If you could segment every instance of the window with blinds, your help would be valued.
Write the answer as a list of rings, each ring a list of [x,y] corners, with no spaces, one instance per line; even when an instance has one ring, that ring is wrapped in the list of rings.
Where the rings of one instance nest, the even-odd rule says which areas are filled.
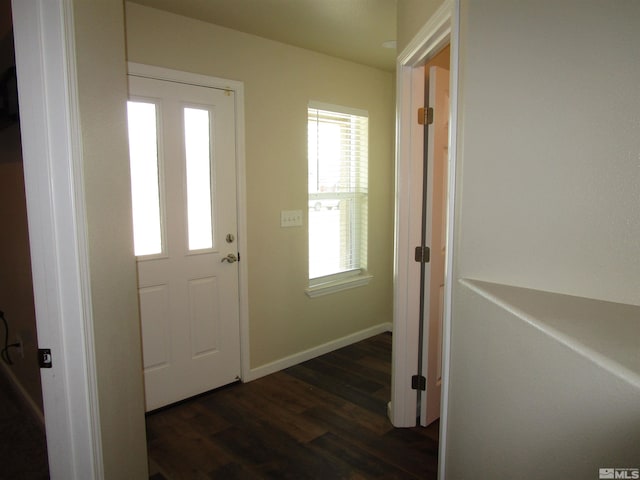
[[[329,105],[310,103],[308,110],[308,135],[309,277],[311,286],[360,274],[366,269],[367,248],[368,112]]]

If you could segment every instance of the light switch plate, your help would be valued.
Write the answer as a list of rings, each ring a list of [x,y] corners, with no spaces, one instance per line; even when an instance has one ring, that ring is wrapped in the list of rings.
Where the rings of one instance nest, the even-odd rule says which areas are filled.
[[[286,210],[288,211],[283,210],[281,213],[281,227],[287,227],[302,226],[302,210]]]

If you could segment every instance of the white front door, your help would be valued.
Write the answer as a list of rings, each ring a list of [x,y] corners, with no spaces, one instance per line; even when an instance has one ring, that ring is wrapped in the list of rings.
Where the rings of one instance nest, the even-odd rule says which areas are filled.
[[[236,186],[236,170],[234,92],[220,89],[130,75],[128,109],[135,247],[138,267],[138,282],[142,331],[144,375],[147,411],[155,409],[235,381],[240,378],[240,355]]]
[[[428,156],[427,215],[428,235],[427,242],[431,247],[428,290],[423,293],[429,299],[425,303],[428,307],[425,317],[427,335],[423,339],[424,362],[423,369],[426,373],[426,400],[421,407],[421,423],[424,427],[440,417],[442,377],[442,343],[444,312],[444,295],[446,248],[447,189],[449,102],[449,71],[439,67],[431,67],[429,71],[428,90],[428,106],[433,108],[433,122],[428,129]]]

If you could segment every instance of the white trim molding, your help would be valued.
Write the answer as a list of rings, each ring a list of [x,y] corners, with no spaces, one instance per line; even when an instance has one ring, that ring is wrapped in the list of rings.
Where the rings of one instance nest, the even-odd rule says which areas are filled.
[[[311,298],[332,294],[344,290],[368,285],[373,276],[359,269],[357,274],[348,271],[346,275],[340,274],[310,280],[310,285],[305,290],[305,294]]]
[[[277,372],[325,354],[366,339],[379,334],[392,331],[392,325],[389,321],[354,333],[331,341],[280,359],[250,370],[244,381],[251,381]]]
[[[454,9],[454,0],[444,0],[442,4],[423,26],[401,53],[398,57],[397,64],[398,67],[414,67],[423,65],[449,43],[452,30],[452,13]]]
[[[14,0],[12,5],[18,82],[21,129],[35,306],[39,346],[52,349],[52,369],[41,369],[45,424],[47,435],[50,478],[81,479],[103,479],[102,450],[95,361],[82,169],[82,154],[76,80],[73,8],[70,0]]]
[[[235,80],[230,80],[199,74],[150,65],[132,62],[128,62],[128,73],[129,75],[168,81],[185,84],[230,90],[235,92],[243,89],[243,83]]]
[[[455,0],[451,20],[452,29],[451,33],[450,66],[450,93],[449,166],[446,247],[447,254],[445,269],[443,334],[442,345],[442,385],[440,430],[438,479],[442,480],[446,478],[446,454],[448,435],[448,414],[450,375],[451,330],[452,320],[452,301],[454,262],[455,225],[457,173],[458,158],[457,147],[458,130],[459,64],[460,38],[459,34],[460,16],[460,0]]]
[[[242,260],[238,263],[239,269],[239,301],[240,323],[241,377],[244,381],[250,374],[249,311],[247,238],[246,185],[245,136],[244,92],[244,83],[239,81],[225,79],[181,71],[155,66],[129,62],[127,71],[129,75],[200,86],[223,89],[234,92],[235,105],[236,151],[236,172],[237,182],[236,186],[238,242],[238,249]]]
[[[420,215],[422,190],[411,179],[421,178],[421,162],[413,162],[415,158],[422,158],[424,147],[424,136],[421,128],[416,128],[415,115],[416,108],[424,105],[424,64],[447,44],[451,44],[450,87],[449,178],[447,221],[447,258],[445,270],[445,306],[443,326],[443,380],[440,427],[439,478],[445,479],[446,441],[449,376],[449,363],[451,320],[451,307],[455,198],[458,74],[458,36],[459,0],[445,0],[405,49],[398,57],[397,68],[397,134],[396,157],[396,225],[394,278],[394,329],[392,379],[392,399],[389,406],[389,416],[394,426],[401,427],[416,426],[417,404],[416,391],[411,389],[411,376],[417,372],[418,359],[417,324],[415,312],[419,304],[419,287],[416,283],[416,264],[413,260],[412,249],[419,244],[414,241],[416,233],[410,219]]]
[[[417,394],[411,387],[411,376],[417,374],[418,364],[419,326],[417,321],[411,321],[420,302],[419,279],[419,264],[411,260],[411,248],[420,244],[420,222],[412,222],[410,218],[420,218],[421,212],[412,212],[412,206],[421,205],[422,191],[420,185],[416,185],[417,179],[422,179],[422,164],[410,160],[421,157],[424,144],[423,128],[413,121],[415,117],[412,113],[424,105],[424,73],[422,68],[408,68],[399,66],[397,83],[398,121],[396,164],[396,207],[394,281],[394,328],[392,370],[392,397],[389,410],[391,423],[397,427],[412,427],[416,425],[417,409]]]

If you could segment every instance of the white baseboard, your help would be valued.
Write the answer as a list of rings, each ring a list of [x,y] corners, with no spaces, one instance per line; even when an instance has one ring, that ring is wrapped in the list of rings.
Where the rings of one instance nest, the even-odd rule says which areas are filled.
[[[9,367],[5,364],[0,362],[3,371],[2,373],[15,391],[22,400],[36,420],[40,422],[44,427],[44,414],[38,405],[22,385]]]
[[[333,351],[382,333],[392,331],[392,322],[386,322],[346,336],[283,358],[256,368],[250,369],[247,375],[243,378],[243,382],[248,382],[290,367]]]

